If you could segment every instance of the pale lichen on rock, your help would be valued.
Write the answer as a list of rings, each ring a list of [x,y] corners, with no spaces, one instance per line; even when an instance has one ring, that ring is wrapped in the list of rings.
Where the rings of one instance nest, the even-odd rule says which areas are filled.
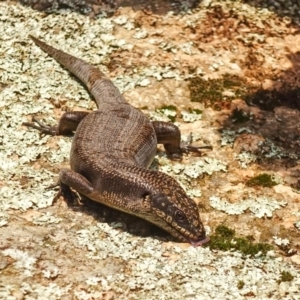
[[[72,297],[79,299],[161,299],[236,299],[250,297],[261,299],[298,299],[300,286],[299,255],[281,257],[276,244],[297,246],[300,227],[297,183],[298,163],[272,140],[265,139],[258,153],[237,152],[232,147],[238,135],[255,133],[250,125],[232,129],[226,126],[226,104],[220,114],[200,103],[191,103],[187,81],[196,76],[210,77],[229,72],[246,73],[247,47],[255,48],[261,57],[267,57],[273,64],[263,63],[251,71],[286,69],[287,44],[296,54],[299,36],[290,25],[283,27],[281,19],[268,9],[262,9],[243,2],[227,1],[202,1],[198,9],[190,14],[157,16],[127,9],[121,10],[113,18],[91,19],[67,10],[62,13],[45,15],[11,2],[0,2],[1,37],[0,76],[0,161],[0,229],[1,239],[0,262],[1,279],[4,283],[0,288],[0,299],[62,299]],[[190,132],[200,140],[194,139],[198,146],[206,138],[213,146],[213,150],[200,156],[185,155],[181,162],[171,162],[161,150],[157,157],[158,168],[177,179],[191,197],[196,197],[204,223],[213,231],[214,226],[226,222],[235,227],[236,231],[256,239],[260,236],[275,246],[274,250],[265,256],[244,257],[237,251],[211,251],[209,247],[195,248],[188,245],[165,242],[165,237],[139,237],[123,231],[122,222],[108,220],[98,211],[79,205],[68,207],[60,201],[52,206],[55,191],[45,189],[55,182],[61,167],[67,167],[71,138],[41,136],[36,132],[20,125],[35,115],[48,124],[54,124],[65,110],[94,109],[93,104],[84,88],[53,60],[34,46],[28,38],[29,33],[35,35],[50,44],[94,64],[111,77],[122,92],[132,92],[129,101],[139,107],[154,119],[175,120],[185,136]],[[282,179],[282,187],[249,187],[244,183],[267,166],[260,163],[262,159],[275,162],[271,171]],[[279,130],[290,120],[298,120],[295,113],[277,109],[274,115],[263,114],[263,122],[273,115]],[[279,282],[283,271],[290,273],[293,279],[287,282]],[[176,112],[166,109],[161,112],[154,111],[167,104],[176,105]],[[255,106],[251,111],[251,122],[262,115]],[[295,184],[295,189],[287,188],[287,177]],[[232,21],[242,26],[230,26],[226,36],[226,26]],[[202,114],[193,113],[193,109],[201,107]],[[280,165],[280,160],[286,158],[286,165]],[[291,133],[283,131],[282,138]],[[254,222],[241,222],[250,219]]]

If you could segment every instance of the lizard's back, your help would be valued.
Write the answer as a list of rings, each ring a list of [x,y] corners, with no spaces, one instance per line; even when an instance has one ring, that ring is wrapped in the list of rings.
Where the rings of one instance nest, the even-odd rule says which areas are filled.
[[[81,121],[77,129],[73,140],[71,154],[71,166],[74,171],[78,172],[106,167],[103,159],[108,157],[115,158],[116,161],[130,163],[142,167],[148,167],[154,157],[156,151],[157,143],[155,132],[151,123],[147,117],[137,109],[126,103],[109,103],[104,105],[98,110],[91,113]]]

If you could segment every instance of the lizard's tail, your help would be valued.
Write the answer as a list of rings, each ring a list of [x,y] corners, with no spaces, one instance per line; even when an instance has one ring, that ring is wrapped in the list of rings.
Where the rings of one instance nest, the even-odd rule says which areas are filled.
[[[78,78],[85,84],[92,95],[93,95],[98,107],[104,102],[109,102],[113,103],[120,102],[125,102],[125,101],[119,90],[115,86],[110,79],[105,76],[100,70],[84,61],[71,55],[64,52],[53,47],[30,35],[30,37],[34,42],[38,46],[49,55],[52,57]]]

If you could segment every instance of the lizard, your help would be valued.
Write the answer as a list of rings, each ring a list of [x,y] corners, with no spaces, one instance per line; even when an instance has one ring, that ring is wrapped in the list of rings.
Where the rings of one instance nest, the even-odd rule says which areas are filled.
[[[142,111],[129,104],[118,89],[109,78],[96,67],[82,60],[53,47],[30,35],[34,43],[85,84],[97,105],[97,110],[91,112],[75,111],[67,111],[61,117],[57,125],[53,126],[47,126],[34,117],[32,123],[26,122],[22,125],[39,130],[42,134],[57,135],[69,135],[75,132],[72,142],[70,157],[70,168],[60,169],[59,178],[60,193],[67,199],[72,195],[72,189],[78,193],[114,209],[133,215],[146,220],[165,230],[180,241],[188,242],[195,247],[200,246],[209,241],[196,204],[186,193],[176,180],[165,173],[148,169],[156,153],[158,143],[163,144],[166,152],[172,158],[180,158],[185,150],[196,150],[192,145],[181,146],[181,134],[179,128],[171,122],[151,121]]]

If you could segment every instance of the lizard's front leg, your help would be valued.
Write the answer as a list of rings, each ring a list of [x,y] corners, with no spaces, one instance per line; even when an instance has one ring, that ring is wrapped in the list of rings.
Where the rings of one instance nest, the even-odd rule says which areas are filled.
[[[158,144],[163,144],[166,151],[170,157],[176,159],[181,158],[183,152],[191,152],[202,153],[198,150],[203,149],[212,149],[212,146],[194,146],[190,145],[191,141],[187,143],[181,142],[181,134],[179,128],[174,124],[169,122],[153,121],[152,124],[154,128],[157,138]]]
[[[88,197],[93,191],[94,190],[91,184],[85,177],[78,173],[70,169],[61,169],[59,176],[60,191],[58,195],[62,195],[68,202],[73,202],[73,196],[70,188],[74,189],[77,192]]]
[[[76,131],[76,130],[79,124],[89,113],[90,112],[77,111],[73,111],[75,112],[65,112],[60,119],[58,125],[53,126],[49,126],[44,124],[34,117],[33,119],[33,123],[25,122],[22,124],[26,126],[34,128],[38,130],[42,133],[52,135],[69,135],[73,133],[71,132]],[[38,125],[34,124],[37,123]]]

